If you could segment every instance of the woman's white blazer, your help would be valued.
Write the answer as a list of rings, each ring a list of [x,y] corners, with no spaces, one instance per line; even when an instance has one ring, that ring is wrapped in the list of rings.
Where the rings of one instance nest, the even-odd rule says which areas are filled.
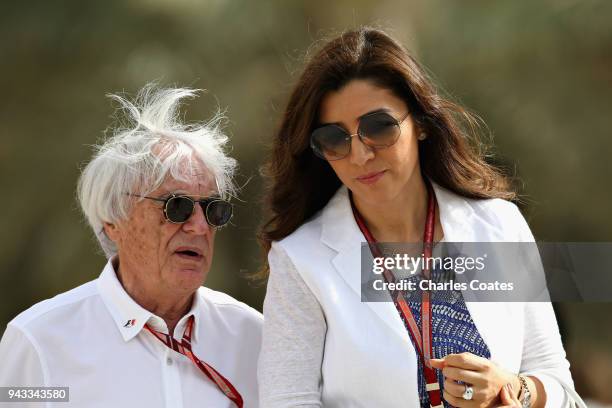
[[[286,238],[273,244],[269,254],[270,274],[264,308],[264,331],[258,371],[262,407],[419,407],[417,385],[417,356],[407,332],[392,302],[361,302],[361,245],[365,240],[353,217],[347,188],[342,186],[322,211]],[[566,407],[571,400],[565,388],[573,390],[573,384],[554,313],[550,302],[466,302],[470,314],[483,339],[490,350],[492,362],[511,372],[537,376],[545,386],[548,407]],[[466,199],[434,184],[445,242],[518,242],[535,240],[528,226],[516,205],[500,199],[478,200]]]

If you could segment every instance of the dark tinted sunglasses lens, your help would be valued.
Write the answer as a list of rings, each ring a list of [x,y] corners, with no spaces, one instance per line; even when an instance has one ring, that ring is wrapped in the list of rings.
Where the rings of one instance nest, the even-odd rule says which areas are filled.
[[[216,227],[220,227],[228,223],[232,217],[233,209],[232,204],[226,201],[220,200],[216,200],[209,203],[206,209],[206,217],[209,224]]]
[[[327,160],[336,160],[345,157],[350,151],[350,138],[347,138],[347,133],[335,125],[327,125],[314,130],[311,136],[312,147],[319,156]]]
[[[172,197],[167,201],[165,209],[166,209],[166,215],[169,221],[176,223],[181,223],[187,221],[193,212],[194,206],[194,202],[188,198],[184,197]]]
[[[368,145],[375,147],[387,147],[393,145],[398,140],[400,133],[400,128],[396,119],[386,113],[376,113],[362,118],[360,122],[359,129],[363,139]]]

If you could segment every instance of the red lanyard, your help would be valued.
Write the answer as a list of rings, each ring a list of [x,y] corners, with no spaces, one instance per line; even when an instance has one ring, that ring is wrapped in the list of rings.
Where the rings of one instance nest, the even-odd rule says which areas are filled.
[[[442,407],[442,399],[437,376],[429,361],[432,357],[431,301],[429,291],[423,291],[421,311],[422,334],[419,330],[416,321],[406,300],[404,291],[389,292],[406,328],[418,350],[419,355],[422,359],[427,391],[429,395],[431,407]],[[423,242],[423,255],[425,260],[431,258],[432,254],[435,223],[435,206],[436,202],[435,195],[428,184],[428,193],[429,197]],[[354,217],[360,229],[367,241],[374,257],[383,257],[376,240],[371,233],[351,200]],[[386,283],[394,283],[396,279],[392,272],[386,269],[382,272]],[[430,275],[429,262],[424,262],[423,273],[427,279]]]
[[[193,315],[191,315],[188,320],[182,339],[180,343],[170,335],[156,331],[147,324],[144,326],[148,330],[163,343],[168,347],[188,357],[207,377],[213,381],[224,394],[240,408],[243,408],[243,400],[240,394],[230,382],[211,366],[197,358],[193,353],[191,349],[191,337],[194,321]]]

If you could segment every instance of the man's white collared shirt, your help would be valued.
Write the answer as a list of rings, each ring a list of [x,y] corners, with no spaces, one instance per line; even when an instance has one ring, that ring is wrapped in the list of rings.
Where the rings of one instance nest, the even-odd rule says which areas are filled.
[[[187,357],[169,348],[143,327],[147,322],[153,329],[168,334],[165,322],[136,303],[122,287],[109,260],[98,279],[35,305],[19,315],[9,323],[0,343],[0,387],[21,386],[69,387],[69,402],[51,403],[5,404],[13,408],[20,406],[45,407],[121,407],[174,408],[231,407],[235,406],[204,373],[199,370]],[[259,312],[223,293],[202,287],[197,292],[190,311],[180,319],[173,336],[180,341],[189,316],[194,315],[194,329],[192,337],[192,349],[196,356],[213,367],[235,386],[244,399],[244,407],[258,407],[256,365],[261,343],[261,329],[263,318]]]

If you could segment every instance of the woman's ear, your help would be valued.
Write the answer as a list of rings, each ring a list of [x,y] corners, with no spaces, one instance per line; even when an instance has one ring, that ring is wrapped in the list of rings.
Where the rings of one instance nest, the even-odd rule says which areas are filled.
[[[424,122],[424,118],[420,115],[415,117],[413,121],[415,133],[417,136],[418,141],[422,141],[426,139],[428,135],[425,129]]]

